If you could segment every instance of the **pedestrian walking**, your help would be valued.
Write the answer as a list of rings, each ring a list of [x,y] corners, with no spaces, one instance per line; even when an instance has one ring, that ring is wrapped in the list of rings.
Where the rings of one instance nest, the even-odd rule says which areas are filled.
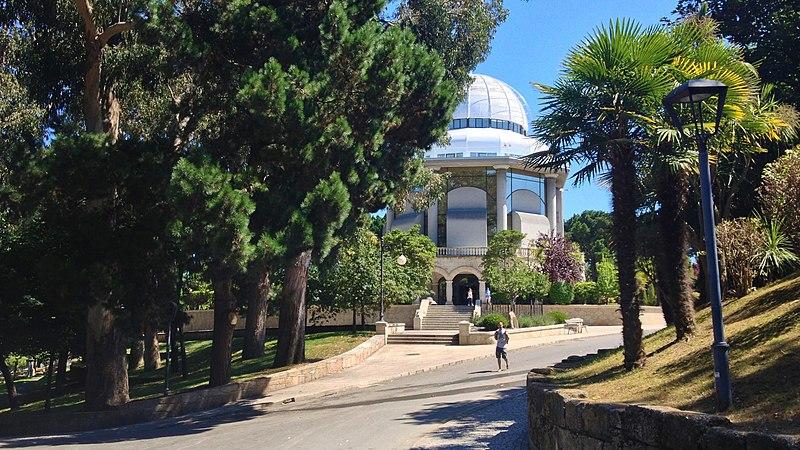
[[[473,295],[471,287],[468,287],[467,298],[467,302],[469,306],[474,306]]]
[[[501,361],[501,357],[505,362],[506,370],[509,370],[509,365],[506,350],[509,340],[509,336],[506,330],[505,330],[503,322],[499,322],[498,328],[495,332],[494,337],[496,340],[496,351],[495,355],[497,359],[498,367],[498,372],[502,370]]]
[[[491,292],[488,286],[486,288],[485,294],[486,302],[488,306],[491,306],[492,303],[491,298]]]

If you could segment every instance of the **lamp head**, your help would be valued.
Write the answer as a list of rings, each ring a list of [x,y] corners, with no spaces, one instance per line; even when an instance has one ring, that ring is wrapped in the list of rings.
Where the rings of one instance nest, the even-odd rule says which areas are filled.
[[[675,104],[689,104],[693,109],[696,103],[700,114],[694,117],[695,121],[698,126],[702,124],[700,105],[703,101],[717,95],[717,104],[716,115],[713,134],[715,134],[719,126],[721,119],[727,92],[727,86],[721,82],[716,80],[702,79],[688,80],[674,89],[664,98],[663,103],[668,116],[673,125],[680,129],[682,128],[682,123],[678,114],[675,108]]]
[[[396,260],[397,264],[400,266],[404,266],[407,262],[407,258],[403,255],[399,255]]]

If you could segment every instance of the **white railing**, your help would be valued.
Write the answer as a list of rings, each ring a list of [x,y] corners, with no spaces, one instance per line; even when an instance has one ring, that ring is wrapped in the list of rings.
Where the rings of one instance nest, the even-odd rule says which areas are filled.
[[[487,247],[437,247],[437,256],[452,257],[477,256],[485,256],[487,251]],[[529,248],[522,248],[517,251],[517,256],[525,259],[532,257],[533,251]]]
[[[437,250],[437,256],[482,256],[486,255],[487,247],[438,247]]]

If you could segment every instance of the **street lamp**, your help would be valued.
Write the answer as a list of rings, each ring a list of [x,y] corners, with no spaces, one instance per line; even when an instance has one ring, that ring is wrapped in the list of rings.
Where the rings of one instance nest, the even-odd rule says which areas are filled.
[[[683,124],[675,108],[675,104],[688,104],[690,108],[698,147],[701,191],[701,198],[708,271],[707,283],[711,306],[714,340],[712,347],[717,406],[718,411],[725,411],[731,406],[732,398],[729,365],[729,346],[725,340],[715,227],[714,214],[714,207],[707,147],[708,138],[717,133],[721,119],[728,86],[716,80],[698,79],[681,84],[666,96],[663,103],[670,120],[682,135]],[[703,119],[703,102],[713,96],[717,96],[716,115],[711,132],[706,130]]]
[[[385,309],[384,278],[384,245],[383,241],[384,235],[384,228],[381,228],[379,235],[380,251],[380,317],[379,321],[384,321]],[[407,262],[407,257],[401,254],[396,259],[397,266],[404,266]]]

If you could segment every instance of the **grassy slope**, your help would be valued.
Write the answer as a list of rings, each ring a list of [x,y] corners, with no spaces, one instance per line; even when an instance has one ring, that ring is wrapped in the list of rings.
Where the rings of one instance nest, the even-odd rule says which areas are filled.
[[[190,389],[206,385],[208,380],[211,340],[187,341],[187,362],[188,376],[183,380],[180,376],[180,360],[175,361],[171,371],[174,375],[171,379],[170,389],[174,392]],[[328,332],[306,335],[306,357],[309,362],[313,362],[343,353],[355,347],[369,338],[373,333]],[[234,380],[241,380],[256,377],[286,369],[272,367],[277,341],[272,337],[266,343],[264,357],[245,361],[241,359],[242,339],[236,338],[233,345],[234,351],[231,368]],[[158,396],[163,393],[164,368],[154,371],[144,371],[140,369],[129,374],[131,399],[137,399]],[[73,386],[67,394],[53,400],[53,407],[79,408],[83,401],[83,393],[79,386]],[[45,388],[45,376],[31,379],[18,380],[17,385],[21,393]],[[44,408],[44,400],[23,405],[22,410],[38,410]],[[5,386],[0,382],[0,395],[5,395]],[[0,413],[8,412],[8,409],[1,409]]]
[[[725,415],[740,427],[800,435],[800,275],[795,275],[744,297],[726,302],[724,306],[725,330],[730,351],[734,407]],[[559,376],[563,383],[586,390],[591,398],[599,400],[666,405],[679,408],[707,412],[714,412],[713,362],[710,348],[712,341],[710,311],[707,307],[698,313],[698,334],[689,342],[674,343],[674,328],[668,328],[645,339],[645,350],[649,356],[646,367],[627,373],[621,368],[622,354],[621,349]]]

